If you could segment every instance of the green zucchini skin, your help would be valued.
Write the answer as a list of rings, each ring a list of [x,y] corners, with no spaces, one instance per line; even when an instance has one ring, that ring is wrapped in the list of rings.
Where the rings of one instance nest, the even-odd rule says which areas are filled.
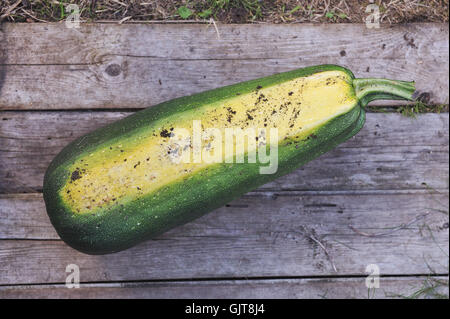
[[[128,136],[138,129],[157,119],[194,108],[204,104],[234,96],[237,92],[244,93],[249,92],[259,85],[267,86],[324,71],[344,71],[354,79],[352,72],[340,66],[330,65],[322,65],[292,71],[225,87],[173,100],[148,108],[79,138],[68,145],[54,158],[47,170],[44,179],[44,200],[50,220],[60,237],[71,247],[88,254],[103,254],[117,252],[131,247],[143,241],[153,238],[174,227],[188,222],[227,203],[260,186],[292,171],[323,154],[353,136],[363,127],[365,119],[364,105],[358,101],[348,112],[332,119],[314,132],[314,137],[294,143],[286,143],[279,146],[279,161],[278,171],[271,175],[259,175],[259,164],[216,164],[205,172],[195,174],[175,187],[171,185],[165,186],[158,190],[158,201],[154,201],[151,196],[138,198],[130,203],[109,208],[106,213],[94,214],[75,214],[66,207],[58,194],[71,173],[68,167],[73,164],[77,157],[88,152],[94,152],[101,145]]]

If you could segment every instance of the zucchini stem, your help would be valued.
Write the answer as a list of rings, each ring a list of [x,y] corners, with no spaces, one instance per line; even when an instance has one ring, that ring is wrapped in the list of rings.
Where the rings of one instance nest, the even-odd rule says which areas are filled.
[[[414,100],[415,84],[414,82],[401,81],[384,79],[370,78],[353,79],[353,84],[357,98],[358,98],[364,108],[369,102],[376,100]]]

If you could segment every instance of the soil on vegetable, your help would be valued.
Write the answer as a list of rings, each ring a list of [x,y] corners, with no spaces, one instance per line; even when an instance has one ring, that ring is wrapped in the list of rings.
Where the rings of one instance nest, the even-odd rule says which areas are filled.
[[[116,21],[122,23],[134,21],[212,21],[226,23],[300,23],[304,22],[313,23],[362,23],[372,14],[378,11],[380,24],[392,24],[414,22],[448,22],[449,0],[443,0],[414,1],[408,0],[302,0],[174,0],[27,0],[0,0],[0,21],[19,22],[52,22],[64,20],[71,16],[71,10],[66,7],[70,4],[77,4],[80,15],[81,21],[87,22],[100,21]]]

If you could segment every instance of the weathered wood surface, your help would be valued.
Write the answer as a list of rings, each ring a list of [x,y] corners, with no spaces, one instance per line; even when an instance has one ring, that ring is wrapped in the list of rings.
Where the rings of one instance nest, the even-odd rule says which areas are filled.
[[[357,136],[336,149],[289,175],[263,186],[260,190],[381,190],[404,189],[424,189],[424,182],[430,187],[437,189],[448,189],[449,135],[449,121],[448,114],[424,114],[415,119],[403,117],[397,114],[384,114],[368,113],[366,125]],[[6,111],[0,113],[0,193],[21,192],[33,192],[41,190],[45,170],[52,159],[65,145],[79,136],[105,124],[126,116],[130,112],[16,112]]]
[[[270,277],[348,275],[364,275],[367,264],[378,264],[383,275],[423,274],[427,273],[446,274],[448,270],[448,193],[416,191],[411,193],[310,195],[299,192],[252,193],[190,223],[172,230],[157,238],[120,253],[102,256],[90,256],[75,251],[59,240],[50,227],[40,194],[1,195],[0,232],[5,240],[0,240],[0,284],[56,283],[65,282],[65,267],[72,262],[80,266],[81,280],[87,282],[167,279]],[[379,234],[369,238],[366,234]]]
[[[448,277],[440,276],[435,276],[431,278],[413,276],[404,278],[398,277],[380,279],[380,288],[368,290],[365,284],[366,278],[300,279],[239,280],[204,281],[196,282],[148,282],[126,283],[83,284],[77,289],[69,289],[62,285],[16,286],[10,286],[0,287],[0,298],[170,298],[193,299],[200,298],[204,299],[215,298],[246,298],[251,299],[258,298],[273,299],[271,298],[320,299],[343,298],[347,299],[382,298],[405,298],[416,294],[425,287],[436,287],[418,296],[424,298],[439,294],[448,295]]]
[[[158,24],[146,25],[82,24],[81,29],[67,29],[63,23],[48,24],[3,24],[3,39],[0,43],[0,70],[2,81],[0,99],[0,109],[54,109],[135,108],[146,107],[173,98],[275,73],[315,64],[339,64],[350,68],[357,77],[385,77],[403,80],[415,80],[419,91],[430,93],[432,103],[448,103],[449,35],[448,24],[410,24],[369,30],[363,24],[287,25],[219,25],[220,39],[212,25],[196,24],[170,25]]]
[[[368,264],[378,264],[383,278],[374,298],[410,294],[421,288],[428,273],[440,280],[448,280],[449,114],[428,114],[412,119],[395,114],[368,114],[366,126],[357,136],[293,173],[277,180],[195,221],[172,230],[156,239],[119,253],[105,256],[89,256],[76,252],[61,241],[48,220],[41,194],[43,174],[50,161],[68,142],[89,131],[130,114],[126,109],[137,109],[179,96],[308,65],[334,63],[349,67],[359,77],[385,77],[416,81],[419,91],[431,93],[431,103],[448,103],[448,24],[413,24],[375,30],[359,25],[219,25],[220,39],[212,25],[84,25],[78,30],[65,29],[64,24],[3,24],[0,33],[0,110],[0,156],[0,297],[79,297],[282,298],[366,298],[365,269]],[[78,290],[64,288],[66,266],[72,263],[80,265],[82,288]],[[438,290],[448,296],[448,284]],[[110,111],[85,111],[79,109],[106,109]]]

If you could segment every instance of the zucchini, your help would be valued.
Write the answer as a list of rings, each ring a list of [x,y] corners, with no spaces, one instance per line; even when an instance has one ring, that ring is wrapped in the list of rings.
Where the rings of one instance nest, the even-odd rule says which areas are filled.
[[[371,101],[377,99],[412,99],[415,83],[380,79],[355,79],[351,71],[335,65],[322,65],[300,69],[176,99],[148,108],[79,138],[64,148],[51,163],[45,174],[43,192],[48,215],[60,237],[71,247],[88,254],[105,254],[119,251],[156,236],[169,229],[192,220],[226,203],[259,186],[288,173],[333,148],[357,133],[363,126],[365,119],[364,107]],[[193,130],[196,125],[204,129],[217,128],[222,133],[231,128],[258,128],[254,144],[251,137],[242,143],[232,139],[231,153],[219,156],[216,161],[192,160],[197,154],[211,154],[211,142],[217,135],[205,135],[195,148],[191,136],[182,151],[194,151],[180,162],[180,144],[173,145],[179,127],[189,134],[195,134]],[[257,149],[267,152],[277,151],[277,165],[272,165],[262,156],[255,161]],[[274,127],[279,131],[274,135],[260,136]],[[219,141],[213,148],[221,146]],[[264,166],[269,172],[263,172]]]

